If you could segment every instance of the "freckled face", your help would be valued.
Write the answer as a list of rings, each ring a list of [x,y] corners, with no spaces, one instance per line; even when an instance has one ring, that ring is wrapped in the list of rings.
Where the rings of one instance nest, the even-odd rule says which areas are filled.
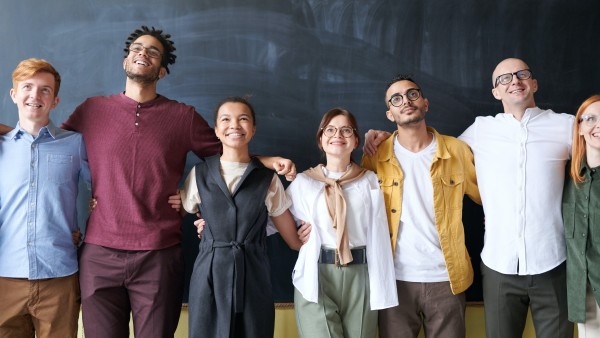
[[[10,95],[13,101],[18,106],[19,116],[20,120],[44,124],[48,124],[50,110],[55,108],[59,101],[59,97],[55,95],[55,79],[52,74],[45,72],[39,72],[28,79],[18,82],[15,88],[10,89]]]

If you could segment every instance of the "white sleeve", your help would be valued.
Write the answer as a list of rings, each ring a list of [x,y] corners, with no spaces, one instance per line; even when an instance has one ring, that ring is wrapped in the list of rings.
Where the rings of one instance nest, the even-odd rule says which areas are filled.
[[[196,178],[195,167],[193,167],[186,179],[182,189],[180,192],[180,196],[182,201],[182,207],[189,213],[194,214],[198,212],[198,206],[201,201],[197,187]]]

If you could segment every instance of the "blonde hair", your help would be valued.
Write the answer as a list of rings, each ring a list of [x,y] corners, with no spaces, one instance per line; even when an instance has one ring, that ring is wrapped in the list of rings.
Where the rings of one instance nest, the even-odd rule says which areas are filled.
[[[580,135],[580,121],[583,114],[588,107],[592,104],[600,101],[600,94],[597,94],[590,97],[583,102],[578,109],[575,119],[573,130],[572,155],[572,159],[570,169],[570,175],[576,184],[584,182],[584,177],[580,175],[580,169],[581,163],[586,153],[586,144],[583,135]]]
[[[59,92],[61,80],[60,74],[56,70],[50,63],[42,59],[30,58],[20,62],[12,73],[13,87],[14,90],[17,90],[17,84],[22,81],[29,79],[35,75],[41,72],[46,72],[54,76],[55,81],[54,96],[56,97]]]

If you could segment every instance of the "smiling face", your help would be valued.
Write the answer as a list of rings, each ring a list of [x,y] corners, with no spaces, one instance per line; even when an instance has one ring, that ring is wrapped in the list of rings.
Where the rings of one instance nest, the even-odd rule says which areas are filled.
[[[49,121],[49,111],[55,108],[59,101],[59,97],[55,95],[55,79],[53,75],[47,72],[38,72],[28,79],[17,82],[14,87],[10,91],[10,95],[13,101],[18,106],[19,119],[21,124],[35,125],[41,127],[47,125]]]
[[[386,101],[388,105],[388,111],[386,111],[386,115],[390,121],[395,122],[400,127],[414,126],[424,122],[425,115],[428,110],[428,100],[421,95],[418,99],[412,101],[406,97],[406,93],[411,89],[419,89],[418,85],[409,80],[402,80],[394,83],[390,86],[386,92]],[[392,97],[402,95],[403,101],[399,107],[392,106],[389,101]]]
[[[511,82],[507,84],[498,84],[492,91],[493,96],[498,100],[502,101],[506,113],[521,114],[528,108],[535,107],[534,94],[538,90],[537,80],[532,78],[521,80],[514,74]],[[500,62],[494,71],[492,77],[492,82],[496,84],[496,79],[499,75],[514,73],[525,69],[529,69],[528,65],[520,59],[511,58]]]
[[[131,44],[129,53],[123,62],[123,67],[128,78],[136,82],[143,83],[152,83],[163,77],[166,73],[166,69],[160,65],[163,52],[163,47],[159,40],[150,35],[142,35]],[[140,51],[132,51],[135,49]]]
[[[582,135],[585,141],[586,151],[588,154],[592,152],[599,154],[600,152],[600,101],[593,103],[586,108],[582,115],[583,120],[580,122],[579,129],[579,135]]]
[[[325,153],[327,158],[333,157],[341,159],[347,159],[349,162],[352,151],[358,147],[358,139],[355,130],[347,116],[341,115],[337,115],[330,120],[324,128],[327,129],[335,130],[334,136],[327,136],[323,132],[320,137],[320,144],[321,148]],[[352,136],[347,137],[342,136],[342,129],[349,128],[353,130]]]
[[[246,147],[255,133],[256,129],[251,111],[247,105],[237,102],[226,102],[219,107],[216,119],[215,132],[217,136],[221,141],[224,147],[235,148]]]

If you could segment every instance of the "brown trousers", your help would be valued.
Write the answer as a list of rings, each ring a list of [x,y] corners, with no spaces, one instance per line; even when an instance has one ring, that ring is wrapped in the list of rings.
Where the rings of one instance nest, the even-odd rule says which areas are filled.
[[[80,295],[78,273],[70,276],[50,279],[34,280],[0,277],[0,337],[33,338],[51,338],[55,337],[76,338],[80,306]]]
[[[379,311],[379,338],[404,337],[417,337],[422,325],[427,338],[455,338],[466,337],[465,322],[466,298],[464,293],[456,295],[452,294],[449,282],[432,282],[426,283],[397,281],[398,299],[401,305]]]

